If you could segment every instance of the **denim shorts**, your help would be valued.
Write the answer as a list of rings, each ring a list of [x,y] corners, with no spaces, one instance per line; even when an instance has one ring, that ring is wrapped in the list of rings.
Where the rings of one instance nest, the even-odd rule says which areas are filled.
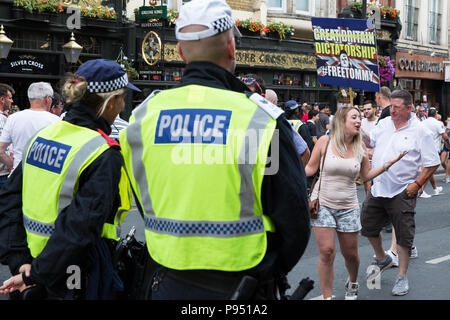
[[[332,209],[324,206],[320,206],[317,219],[311,219],[311,227],[320,227],[335,228],[339,232],[358,232],[361,230],[360,213],[360,209],[359,207],[348,209]]]

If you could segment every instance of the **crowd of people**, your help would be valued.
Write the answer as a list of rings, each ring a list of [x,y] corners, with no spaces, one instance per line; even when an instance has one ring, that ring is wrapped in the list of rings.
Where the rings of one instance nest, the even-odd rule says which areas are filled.
[[[23,298],[25,292],[38,299],[117,299],[127,286],[113,267],[114,251],[119,236],[117,228],[130,208],[132,193],[144,221],[147,258],[151,266],[146,297],[153,299],[275,299],[282,296],[286,276],[299,261],[306,249],[312,230],[318,249],[318,272],[323,299],[332,299],[337,236],[348,274],[344,287],[346,300],[357,300],[359,287],[358,278],[360,260],[358,250],[359,233],[369,239],[375,253],[367,279],[374,279],[391,266],[398,265],[398,274],[392,290],[392,295],[406,295],[409,290],[407,271],[410,258],[414,256],[415,210],[417,196],[427,197],[424,188],[429,179],[436,195],[441,191],[432,175],[440,164],[450,173],[448,126],[446,130],[436,109],[415,108],[410,92],[382,87],[374,101],[368,100],[360,107],[341,104],[333,115],[329,105],[291,100],[279,102],[275,90],[267,90],[262,79],[252,73],[238,79],[234,76],[236,64],[235,39],[239,34],[231,17],[231,8],[222,0],[201,1],[193,0],[183,5],[176,23],[177,49],[186,66],[181,82],[172,89],[153,93],[135,109],[129,123],[119,117],[128,90],[141,91],[128,81],[125,71],[116,62],[100,59],[87,61],[66,78],[59,95],[47,82],[35,82],[28,88],[29,109],[7,115],[15,93],[12,87],[0,83],[0,183],[0,262],[8,265],[13,276],[0,287],[0,293]],[[175,163],[172,158],[175,152],[198,150],[232,155],[234,163]],[[67,286],[67,267],[76,265],[83,270],[82,286]],[[381,230],[392,223],[392,245],[388,251],[383,249]],[[361,207],[357,197],[356,182],[359,178],[364,184],[366,195]],[[320,200],[317,216],[309,216],[308,192],[313,200]],[[259,132],[256,145],[245,143],[254,132]],[[268,162],[277,163],[276,171],[269,171]],[[227,135],[244,131],[231,139]]]
[[[333,263],[336,252],[334,230],[336,231],[349,276],[345,286],[345,299],[356,299],[359,285],[356,281],[359,267],[358,244],[358,232],[367,237],[372,245],[375,253],[372,265],[377,267],[375,272],[365,275],[372,280],[389,267],[399,267],[398,275],[392,291],[392,295],[404,295],[408,293],[409,287],[406,271],[410,258],[417,258],[419,252],[414,244],[414,214],[416,197],[427,198],[441,194],[443,188],[437,185],[433,175],[440,163],[446,171],[446,177],[442,182],[448,183],[450,119],[443,123],[437,109],[430,107],[427,111],[421,103],[413,103],[411,95],[406,90],[397,90],[393,92],[387,87],[381,87],[380,92],[376,93],[376,101],[366,100],[361,107],[345,105],[337,106],[336,114],[332,115],[326,106],[319,107],[315,104],[314,109],[306,102],[300,107],[296,101],[291,100],[278,104],[289,114],[294,114],[295,122],[312,123],[310,135],[315,138],[310,160],[306,167],[306,176],[311,177],[320,169],[322,178],[320,194],[320,207],[318,218],[311,220],[319,252],[318,270],[323,299],[332,299],[333,275]],[[390,249],[383,251],[380,231],[384,229],[393,234]],[[355,182],[360,185],[363,180],[366,196],[361,209],[356,196]],[[429,180],[434,192],[430,196],[424,189]],[[306,142],[309,138],[304,131],[297,130],[299,134]],[[357,140],[352,140],[351,136],[366,138],[364,144]],[[312,193],[312,197],[318,197],[317,183]],[[403,166],[395,165],[400,160]],[[411,143],[404,143],[409,138]],[[401,230],[401,235],[394,230]],[[377,172],[372,175],[367,172]]]

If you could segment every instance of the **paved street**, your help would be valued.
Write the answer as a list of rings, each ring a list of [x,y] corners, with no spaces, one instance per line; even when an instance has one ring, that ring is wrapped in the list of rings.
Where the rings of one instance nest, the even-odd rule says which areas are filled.
[[[426,199],[419,199],[417,205],[416,228],[416,243],[420,257],[411,261],[408,273],[410,288],[409,294],[403,297],[392,297],[391,292],[397,270],[393,267],[382,274],[381,283],[381,289],[368,290],[365,279],[365,272],[372,258],[373,252],[366,238],[360,236],[359,250],[361,262],[358,280],[360,284],[359,300],[402,300],[406,299],[429,300],[435,300],[450,299],[450,275],[448,271],[450,266],[450,214],[449,205],[450,185],[442,182],[442,172],[436,176],[438,185],[443,186],[443,194]],[[307,295],[306,299],[318,298],[321,294],[317,272],[317,249],[313,235],[312,235],[305,254],[298,264],[288,276],[289,283],[294,288],[300,280],[308,276],[315,281],[315,288]],[[344,299],[344,286],[347,276],[344,262],[338,248],[335,263],[334,295],[339,299]],[[138,227],[137,236],[139,240],[144,241],[142,221],[136,210],[132,210],[125,221],[122,232],[127,232],[133,224]],[[10,276],[8,269],[4,266],[0,266],[0,283]],[[385,249],[389,247],[391,239],[389,234],[383,233]],[[364,191],[362,186],[358,186],[358,196],[361,202],[364,198]],[[426,191],[431,195],[432,189],[428,184]],[[443,258],[432,264],[426,261]],[[0,295],[0,300],[6,298]]]
[[[450,275],[448,271],[450,266],[450,212],[449,207],[450,184],[442,183],[443,173],[436,176],[437,185],[443,187],[443,194],[426,199],[418,198],[416,210],[416,230],[415,243],[418,249],[419,257],[415,259],[411,259],[408,271],[408,277],[410,288],[409,294],[402,297],[395,297],[391,294],[398,268],[387,269],[381,276],[381,289],[368,290],[365,277],[366,270],[372,260],[373,250],[366,238],[361,236],[359,244],[360,266],[358,280],[360,285],[359,300],[408,300],[412,299],[423,300],[433,300],[450,299]],[[313,299],[321,296],[317,269],[318,253],[314,237],[312,235],[306,252],[295,268],[287,277],[292,287],[296,286],[302,278],[309,277],[315,281],[315,288],[307,295],[306,299]],[[339,250],[339,245],[336,237],[337,251],[334,267],[335,273],[333,293],[338,300],[344,299],[344,285],[348,275],[344,264],[344,260]],[[384,239],[383,243],[386,251],[390,247],[391,235],[383,232]],[[358,197],[361,202],[364,198],[364,186],[358,186]],[[442,257],[449,258],[436,264],[427,263],[427,261]],[[426,190],[431,195],[432,189],[428,183]]]

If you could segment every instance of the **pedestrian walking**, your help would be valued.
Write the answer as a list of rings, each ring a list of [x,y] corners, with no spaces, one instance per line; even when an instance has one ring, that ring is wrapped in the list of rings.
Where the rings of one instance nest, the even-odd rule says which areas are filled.
[[[306,123],[306,124],[309,130],[311,136],[315,146],[315,143],[316,145],[318,139],[317,134],[317,128],[316,124],[319,118],[319,112],[316,110],[310,110],[308,114],[309,121],[308,119]]]
[[[328,115],[327,114],[327,109],[329,109],[329,107],[325,105],[320,105],[319,108],[319,119],[316,123],[317,129],[317,137],[319,138],[324,135],[327,134],[327,131],[330,130],[330,120]]]
[[[64,100],[60,94],[56,92],[55,91],[52,97],[52,100],[50,108],[50,112],[58,117],[60,117],[63,111],[64,107]]]
[[[15,169],[22,159],[22,154],[27,143],[39,130],[59,120],[59,118],[49,112],[53,94],[53,90],[50,84],[45,82],[37,82],[30,85],[27,93],[30,104],[30,108],[11,114],[8,118],[3,129],[0,139],[0,162],[8,166],[11,170]],[[6,149],[12,144],[14,155],[14,160],[6,153]]]
[[[413,245],[415,229],[415,210],[417,194],[419,190],[439,166],[439,157],[435,149],[432,133],[427,129],[420,125],[420,123],[411,113],[413,107],[411,94],[405,90],[395,90],[391,96],[391,116],[384,119],[372,130],[370,137],[364,134],[364,140],[367,146],[374,148],[372,160],[373,167],[381,165],[390,157],[400,152],[407,151],[406,155],[402,158],[387,171],[373,180],[373,185],[362,206],[361,219],[362,227],[361,234],[368,238],[374,250],[376,257],[372,263],[373,267],[367,275],[368,280],[371,281],[376,278],[393,263],[392,259],[383,249],[380,231],[387,221],[391,220],[396,233],[399,263],[398,274],[392,291],[392,295],[406,295],[409,290],[409,283],[406,275],[410,257],[410,251]],[[424,170],[419,169],[423,163]]]
[[[306,143],[307,143],[309,151],[313,150],[314,144],[312,138],[307,125],[300,119],[300,107],[295,100],[290,100],[285,103],[285,110],[286,116],[289,121],[292,125],[295,131],[297,131]]]
[[[251,93],[246,86],[233,75],[236,63],[235,42],[233,32],[235,26],[229,5],[224,0],[192,0],[181,7],[175,30],[180,55],[187,64],[179,86],[150,96],[135,110],[128,127],[119,133],[126,166],[137,197],[136,201],[144,211],[146,242],[151,259],[158,265],[153,277],[151,295],[152,299],[274,299],[277,286],[281,288],[280,275],[285,275],[295,266],[305,250],[310,235],[305,176],[292,141],[293,132],[282,111],[256,93]],[[226,161],[221,157],[210,163],[204,154],[231,154],[233,158]],[[196,164],[191,157],[180,159],[180,153],[188,154],[190,150],[204,159]],[[271,164],[280,163],[272,173],[266,165],[270,148]],[[260,137],[258,145],[243,142],[255,134]]]
[[[379,108],[381,108],[381,111],[379,115],[378,119],[376,123],[377,124],[383,119],[390,116],[391,93],[391,90],[388,88],[390,87],[388,87],[384,86],[380,87],[380,92],[376,92],[376,103]]]
[[[448,135],[447,135],[445,127],[443,123],[437,119],[438,114],[436,108],[431,108],[428,114],[428,118],[427,118],[422,121],[422,126],[423,126],[431,131],[433,136],[435,148],[440,158],[441,152],[441,143],[443,140],[448,149],[450,147],[450,143]],[[432,174],[429,180],[432,187],[434,191],[432,195],[429,195],[425,192],[425,188],[428,181],[424,183],[421,189],[422,193],[421,197],[430,197],[433,195],[436,196],[442,193],[443,187],[437,186],[435,181],[434,174]]]
[[[364,102],[363,107],[364,117],[361,124],[361,129],[368,134],[370,134],[370,133],[377,123],[378,118],[376,115],[376,105],[373,101],[369,100]],[[372,181],[368,181],[364,183],[364,187],[366,194],[367,195],[370,189]],[[368,150],[368,154],[370,162],[371,161],[373,154],[373,148],[367,148]]]
[[[6,84],[0,83],[0,137],[6,123],[7,117],[4,112],[10,109],[13,102],[13,96],[15,92],[13,88]],[[0,161],[0,188],[5,184],[9,174],[10,170],[8,166]],[[14,158],[12,158],[6,162],[12,162]],[[5,156],[9,156],[8,151]]]
[[[277,106],[278,106],[278,97],[275,91],[270,89],[266,89],[265,93],[265,97],[268,101]]]
[[[361,228],[359,204],[357,196],[355,181],[358,173],[364,181],[370,180],[382,173],[405,154],[399,154],[372,169],[360,136],[361,119],[359,109],[352,107],[342,107],[336,113],[333,119],[333,130],[330,137],[326,135],[318,139],[310,160],[305,170],[307,176],[312,176],[320,169],[320,183],[316,183],[312,191],[311,200],[319,198],[320,206],[317,219],[312,219],[311,223],[319,251],[318,270],[323,299],[331,299],[334,275],[333,266],[336,252],[335,241],[336,232],[349,276],[345,286],[345,299],[356,300],[359,286],[357,280],[359,265],[358,242],[358,233]],[[321,185],[320,194],[318,189]]]
[[[128,88],[134,90],[139,90],[129,83],[125,71],[114,61],[99,59],[85,62],[74,75],[68,76],[62,91],[71,107],[64,119],[45,128],[32,138],[24,152],[24,159],[11,176],[0,193],[0,206],[2,210],[0,217],[0,262],[8,264],[13,276],[0,287],[0,292],[6,294],[19,289],[24,297],[29,296],[41,299],[113,299],[118,291],[124,288],[113,267],[111,257],[118,238],[117,227],[131,206],[131,190],[122,166],[123,160],[118,143],[109,137],[110,127],[118,113],[123,109]]]

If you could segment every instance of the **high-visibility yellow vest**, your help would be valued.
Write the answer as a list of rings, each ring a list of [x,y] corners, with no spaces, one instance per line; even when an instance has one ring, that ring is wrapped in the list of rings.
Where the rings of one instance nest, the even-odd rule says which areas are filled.
[[[294,129],[294,130],[298,132],[299,128],[303,125],[303,121],[299,120],[288,120],[292,125]]]
[[[35,137],[31,139],[24,151],[23,164],[23,190],[22,194],[23,208],[23,218],[27,236],[28,245],[32,256],[36,257],[41,253],[55,229],[55,221],[61,211],[70,204],[78,188],[78,181],[81,174],[94,160],[110,147],[105,139],[99,132],[86,128],[74,125],[65,121],[59,121],[39,131]],[[121,205],[113,220],[104,224],[102,236],[111,239],[119,239],[115,228],[125,219],[125,214],[131,207],[131,189],[124,170],[122,170],[122,178],[119,185],[121,200]]]
[[[146,242],[151,257],[160,264],[169,268],[181,270],[207,269],[211,270],[238,271],[254,267],[262,260],[266,251],[266,231],[274,231],[273,222],[262,212],[261,191],[269,148],[276,125],[276,119],[283,111],[255,93],[249,98],[242,93],[196,85],[190,85],[163,91],[145,101],[134,111],[128,127],[120,132],[120,139],[126,167],[133,188],[144,212]]]

